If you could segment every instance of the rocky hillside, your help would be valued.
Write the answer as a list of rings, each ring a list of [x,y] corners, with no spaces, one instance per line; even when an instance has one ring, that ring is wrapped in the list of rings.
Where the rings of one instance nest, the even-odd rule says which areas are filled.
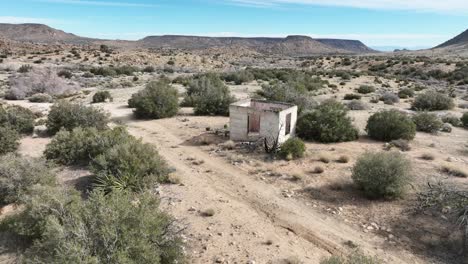
[[[12,40],[25,42],[42,43],[66,43],[75,44],[86,43],[92,40],[91,39],[80,37],[70,33],[55,29],[45,25],[39,24],[4,24],[0,23],[0,37]]]
[[[375,52],[359,41],[351,40],[323,39],[315,39],[305,36],[289,36],[285,38],[268,38],[260,37],[252,38],[230,37],[211,37],[189,36],[166,35],[162,36],[150,36],[138,41],[124,41],[102,40],[81,37],[40,24],[0,24],[0,38],[23,42],[51,44],[57,43],[70,44],[106,44],[124,49],[140,48],[192,50],[206,51],[213,50],[237,51],[242,50],[249,53],[249,52],[273,55],[296,56],[307,56],[321,54],[350,54]]]
[[[444,48],[452,46],[457,46],[468,45],[468,30],[465,31],[454,38],[436,47],[437,48]]]
[[[166,35],[164,36],[150,36],[138,41],[139,46],[147,48],[167,48],[187,50],[195,50],[211,48],[246,48],[258,53],[294,56],[304,56],[317,54],[340,53],[356,53],[375,52],[363,44],[359,41],[347,40],[321,39],[315,39],[305,36],[289,36],[285,38],[264,38],[260,37],[252,38],[228,37],[208,37],[188,36]]]

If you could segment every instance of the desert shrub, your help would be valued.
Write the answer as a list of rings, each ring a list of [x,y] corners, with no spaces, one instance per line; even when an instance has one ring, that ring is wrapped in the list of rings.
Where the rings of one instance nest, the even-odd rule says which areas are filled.
[[[217,75],[213,74],[207,74],[194,79],[189,85],[186,96],[184,100],[188,105],[192,104],[196,115],[229,115],[229,106],[234,100],[230,93],[229,89]]]
[[[19,145],[19,141],[20,137],[17,131],[9,127],[4,126],[0,126],[0,155],[4,155],[4,154],[16,151]]]
[[[62,70],[57,73],[58,76],[63,78],[70,79],[74,76],[73,75],[69,70]]]
[[[94,68],[90,69],[90,73],[95,74],[93,75],[108,76],[113,76],[117,75],[117,71],[113,68],[109,67],[101,67],[97,68]]]
[[[273,101],[284,102],[294,104],[298,106],[299,113],[301,113],[312,109],[316,107],[317,103],[307,91],[304,87],[300,86],[295,86],[279,82],[275,82],[277,83],[262,86],[262,90],[258,91],[257,94],[262,97],[268,100]]]
[[[428,91],[424,93],[417,96],[414,101],[412,105],[412,109],[422,111],[429,111],[448,110],[454,107],[453,99],[446,95],[435,91]]]
[[[396,110],[385,110],[380,112],[376,113],[370,117],[367,123],[366,130],[369,136],[374,139],[387,142],[393,140],[399,139],[412,140],[415,136],[416,130],[416,126],[408,115],[405,114]]]
[[[361,95],[355,94],[347,94],[344,96],[344,100],[359,100],[361,99]]]
[[[380,260],[378,258],[364,255],[361,251],[356,251],[345,257],[337,256],[332,256],[322,260],[319,264],[381,264],[384,263]]]
[[[145,144],[140,141],[133,140],[129,142],[124,142],[114,146],[103,153],[93,160],[92,165],[92,170],[96,175],[96,186],[107,191],[111,191],[116,189],[121,190],[142,191],[160,182],[168,182],[169,169],[166,163],[159,155],[155,148],[149,144]]]
[[[437,133],[442,128],[443,124],[443,123],[437,115],[431,113],[425,112],[420,112],[422,113],[418,113],[413,116],[413,120],[416,125],[416,130],[418,131],[430,133]]]
[[[346,102],[346,107],[350,110],[364,110],[368,109],[367,105],[363,101],[357,100],[353,100],[347,103]]]
[[[398,92],[399,99],[400,98],[405,99],[407,98],[414,97],[414,90],[409,88],[404,88],[402,89]]]
[[[106,100],[112,101],[113,99],[109,91],[99,91],[94,94],[92,99],[92,103],[97,103],[106,102]]]
[[[69,84],[66,80],[58,76],[54,70],[50,69],[35,69],[27,73],[19,75],[12,75],[9,80],[11,87],[7,92],[5,96],[7,99],[16,100],[21,100],[38,93],[44,93],[53,96],[63,96],[70,95],[79,90],[78,86],[73,84]]]
[[[392,140],[389,144],[390,150],[393,147],[395,147],[402,151],[409,151],[411,150],[411,146],[408,140],[400,139],[396,139],[398,140]]]
[[[32,111],[26,108],[20,106],[12,105],[4,108],[0,106],[0,125],[9,127],[15,130],[21,134],[28,134],[33,132],[34,126],[34,122],[36,117]]]
[[[46,124],[49,133],[53,135],[55,134],[63,128],[70,131],[77,127],[94,127],[100,130],[107,128],[107,124],[109,121],[109,115],[100,109],[92,107],[85,106],[81,104],[76,104],[65,101],[59,101],[51,107]]]
[[[465,128],[468,128],[468,112],[464,113],[460,120],[461,120],[462,123]]]
[[[28,98],[28,99],[30,102],[39,103],[49,103],[53,101],[53,97],[47,94],[41,93],[37,93]]]
[[[447,114],[443,116],[442,115],[441,121],[442,119],[442,122],[450,124],[455,127],[459,127],[463,126],[463,124],[460,118],[457,117],[452,114]]]
[[[443,165],[441,169],[442,172],[447,174],[448,175],[456,177],[464,178],[468,178],[468,172],[459,167],[457,167],[449,165]]]
[[[17,202],[20,196],[28,192],[31,187],[35,185],[44,185],[51,186],[55,185],[55,176],[51,171],[50,167],[46,164],[44,160],[31,158],[22,157],[14,154],[8,154],[0,157],[0,205],[8,204]]]
[[[134,112],[137,118],[151,118],[156,119],[172,117],[177,114],[179,108],[178,103],[178,91],[172,86],[171,86],[167,80],[160,80],[160,81],[148,83],[145,88],[132,96],[128,103],[130,107],[135,108]]]
[[[399,102],[399,97],[393,93],[387,92],[383,94],[382,94],[379,100],[384,102],[384,104],[392,105]]]
[[[290,138],[281,145],[280,149],[278,154],[283,158],[289,160],[300,158],[304,157],[305,150],[306,150],[304,142],[301,139],[297,138]]]
[[[44,152],[44,156],[49,160],[52,160],[63,165],[68,165],[87,164],[113,146],[122,143],[134,140],[125,129],[118,127],[111,130],[98,131],[96,128],[85,128],[77,127],[71,131],[63,130],[57,133],[50,143],[47,146]]]
[[[352,173],[352,178],[355,184],[364,191],[365,194],[370,198],[380,198],[393,199],[402,197],[411,178],[410,173],[411,166],[410,161],[406,159],[403,155],[397,152],[388,152],[372,153],[368,152],[359,158],[353,168]]]
[[[22,65],[18,70],[19,73],[26,73],[32,70],[34,68],[30,65],[25,64],[27,65]]]
[[[357,90],[358,93],[363,94],[367,94],[375,92],[375,87],[367,85],[361,85]]]
[[[152,66],[146,66],[146,67],[142,69],[142,72],[148,73],[152,73],[155,72],[155,68]]]
[[[23,196],[20,202],[24,205],[24,210],[3,220],[2,224],[4,228],[30,242],[23,254],[24,261],[30,263],[183,263],[182,244],[171,217],[162,212],[159,208],[159,201],[151,194],[138,195],[122,192],[117,192],[105,195],[101,192],[92,192],[86,200],[81,199],[80,194],[76,191],[57,188],[35,187],[30,194]]]
[[[299,119],[297,123],[297,132],[300,137],[307,140],[314,140],[325,143],[350,141],[358,139],[358,130],[352,125],[352,121],[347,115],[347,108],[342,104],[333,100],[329,100],[324,102],[314,111],[303,114]]]

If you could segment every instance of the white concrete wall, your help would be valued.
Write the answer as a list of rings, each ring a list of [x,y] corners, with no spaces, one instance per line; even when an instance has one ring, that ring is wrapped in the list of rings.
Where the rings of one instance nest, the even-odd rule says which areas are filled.
[[[298,107],[296,106],[293,107],[280,112],[279,115],[279,128],[281,129],[279,138],[278,142],[281,144],[283,143],[290,138],[295,136],[296,132],[296,128]],[[291,113],[291,129],[290,133],[286,136],[286,116]]]

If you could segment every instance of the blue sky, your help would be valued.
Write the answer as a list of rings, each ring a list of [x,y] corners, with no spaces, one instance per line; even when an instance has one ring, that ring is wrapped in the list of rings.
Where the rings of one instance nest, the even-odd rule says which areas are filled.
[[[314,37],[358,39],[371,46],[432,47],[468,29],[468,0],[285,0],[108,0],[0,0],[2,5],[0,12],[0,23],[21,23],[32,22],[43,23],[81,36],[118,39],[138,39],[148,35],[175,34],[217,36],[269,36],[273,37],[300,34]]]

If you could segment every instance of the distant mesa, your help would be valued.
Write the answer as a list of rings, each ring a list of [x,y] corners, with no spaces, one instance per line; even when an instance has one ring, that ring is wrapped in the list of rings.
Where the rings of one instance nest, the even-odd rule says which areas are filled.
[[[378,52],[368,47],[360,41],[356,40],[328,39],[315,39],[307,36],[293,35],[282,38],[255,37],[251,38],[233,37],[213,37],[191,36],[172,35],[154,36],[149,36],[137,41],[122,41],[104,40],[82,37],[76,35],[52,28],[46,25],[40,24],[0,24],[0,37],[16,41],[25,42],[47,44],[71,44],[75,45],[88,44],[98,44],[103,43],[122,48],[142,48],[165,49],[196,50],[203,50],[213,48],[231,49],[234,50],[240,49],[270,55],[301,56],[306,56],[324,54],[353,54],[372,53]]]

